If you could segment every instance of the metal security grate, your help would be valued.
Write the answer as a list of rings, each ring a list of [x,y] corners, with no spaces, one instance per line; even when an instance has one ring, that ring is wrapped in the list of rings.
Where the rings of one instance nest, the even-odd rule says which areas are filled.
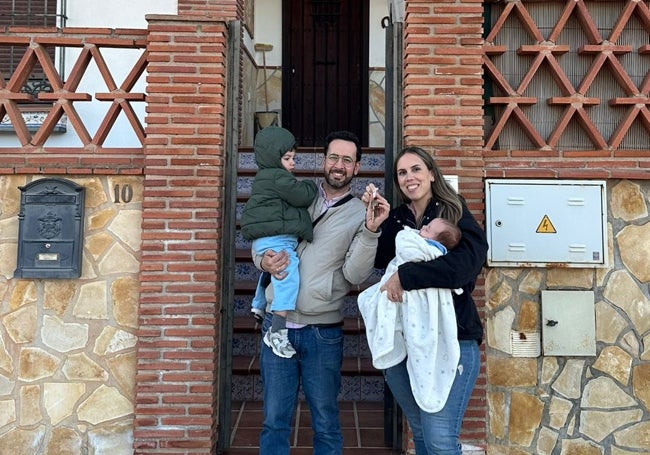
[[[312,6],[311,15],[316,23],[335,23],[341,14],[341,2],[338,0],[312,0],[311,8]]]

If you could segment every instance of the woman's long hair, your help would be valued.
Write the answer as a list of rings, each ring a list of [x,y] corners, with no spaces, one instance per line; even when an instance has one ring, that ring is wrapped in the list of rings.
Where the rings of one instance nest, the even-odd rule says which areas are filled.
[[[440,203],[438,214],[439,217],[444,218],[455,224],[460,220],[463,211],[462,198],[446,180],[439,168],[436,164],[431,154],[419,147],[406,147],[397,154],[394,161],[393,172],[393,178],[395,185],[399,188],[397,169],[397,163],[400,158],[407,154],[412,154],[417,156],[422,159],[426,166],[433,174],[434,180],[431,184],[431,188],[434,199]],[[410,199],[400,190],[400,198],[404,203],[409,203]]]

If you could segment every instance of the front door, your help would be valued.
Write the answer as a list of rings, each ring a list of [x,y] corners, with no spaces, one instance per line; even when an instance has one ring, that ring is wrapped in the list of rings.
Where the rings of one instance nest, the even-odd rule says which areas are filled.
[[[368,144],[368,0],[283,0],[283,82],[282,125],[294,133],[300,146],[322,146],[327,134],[332,131],[345,129],[356,133],[364,146]]]

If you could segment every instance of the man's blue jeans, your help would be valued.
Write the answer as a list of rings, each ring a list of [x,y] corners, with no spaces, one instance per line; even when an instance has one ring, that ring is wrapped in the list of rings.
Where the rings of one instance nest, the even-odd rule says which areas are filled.
[[[480,368],[480,355],[478,343],[472,340],[460,340],[460,359],[453,385],[446,403],[442,410],[436,413],[428,413],[421,410],[415,401],[412,393],[405,360],[393,367],[384,370],[384,375],[392,393],[405,415],[413,434],[416,455],[462,455],[459,437],[463,417],[474,387]]]
[[[270,348],[261,342],[260,366],[263,385],[263,425],[260,441],[260,455],[285,455],[289,454],[292,419],[296,408],[299,387],[301,385],[310,410],[313,430],[313,455],[341,455],[343,448],[343,439],[340,424],[337,398],[341,385],[341,373],[343,350],[343,335],[341,326],[329,327],[306,326],[300,329],[288,329],[288,337],[297,354],[288,359],[275,355]],[[267,314],[263,326],[263,333],[270,327],[271,315]]]

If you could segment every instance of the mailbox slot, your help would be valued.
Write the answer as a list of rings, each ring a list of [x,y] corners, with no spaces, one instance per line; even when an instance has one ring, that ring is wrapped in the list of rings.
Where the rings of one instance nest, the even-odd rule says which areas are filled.
[[[19,233],[17,267],[14,273],[15,278],[78,278],[81,274],[81,263],[83,243],[84,205],[85,189],[71,181],[58,178],[39,179],[19,188],[21,192],[21,203],[19,217]]]

